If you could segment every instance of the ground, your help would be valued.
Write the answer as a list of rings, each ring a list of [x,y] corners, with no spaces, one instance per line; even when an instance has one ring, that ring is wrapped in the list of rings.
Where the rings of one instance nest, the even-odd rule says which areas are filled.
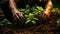
[[[19,29],[15,27],[11,28],[13,27],[1,27],[0,30],[0,34],[59,34],[59,30],[56,25],[57,25],[56,20],[59,18],[57,18],[53,15],[51,15],[49,20],[48,21],[44,23],[42,21],[42,24],[36,25],[35,25],[31,27],[20,29]]]

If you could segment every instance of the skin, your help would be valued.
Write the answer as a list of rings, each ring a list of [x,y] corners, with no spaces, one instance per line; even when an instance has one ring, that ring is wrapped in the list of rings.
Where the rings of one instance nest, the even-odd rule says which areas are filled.
[[[18,19],[23,17],[22,13],[18,11],[16,3],[20,0],[9,0],[9,6],[13,14],[13,18],[14,17]],[[44,12],[46,17],[49,17],[51,10],[53,6],[51,0],[48,0],[48,1],[45,7],[46,11]],[[41,0],[38,1],[40,2]],[[43,17],[44,17],[44,16],[43,15]]]
[[[48,2],[45,7],[46,11],[44,13],[49,17],[51,10],[53,7],[51,0],[48,0]]]

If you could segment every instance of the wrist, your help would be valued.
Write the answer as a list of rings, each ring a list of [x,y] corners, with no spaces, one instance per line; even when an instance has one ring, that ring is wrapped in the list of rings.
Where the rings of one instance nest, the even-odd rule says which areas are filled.
[[[14,9],[10,9],[13,11],[19,11],[15,8],[12,8]]]
[[[50,13],[50,10],[47,10],[43,13]]]

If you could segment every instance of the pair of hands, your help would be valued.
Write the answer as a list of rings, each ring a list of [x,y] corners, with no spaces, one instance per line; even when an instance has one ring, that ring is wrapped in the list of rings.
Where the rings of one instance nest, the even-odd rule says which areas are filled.
[[[22,12],[19,12],[18,10],[14,10],[12,11],[13,17],[15,20],[21,20],[19,21],[23,20],[24,17],[23,16]],[[50,14],[48,11],[45,11],[41,16],[42,18],[47,19],[49,18]]]

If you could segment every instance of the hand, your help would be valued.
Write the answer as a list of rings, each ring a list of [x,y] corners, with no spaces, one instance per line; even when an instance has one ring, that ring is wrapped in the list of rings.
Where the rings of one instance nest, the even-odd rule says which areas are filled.
[[[49,17],[50,16],[50,12],[48,11],[46,11],[44,12],[47,17]]]
[[[45,20],[48,20],[50,17],[50,12],[46,11],[42,13],[41,12],[40,17],[41,17]]]
[[[22,21],[23,20],[23,16],[22,12],[20,12],[17,10],[13,10],[12,12],[14,20],[17,20]]]

